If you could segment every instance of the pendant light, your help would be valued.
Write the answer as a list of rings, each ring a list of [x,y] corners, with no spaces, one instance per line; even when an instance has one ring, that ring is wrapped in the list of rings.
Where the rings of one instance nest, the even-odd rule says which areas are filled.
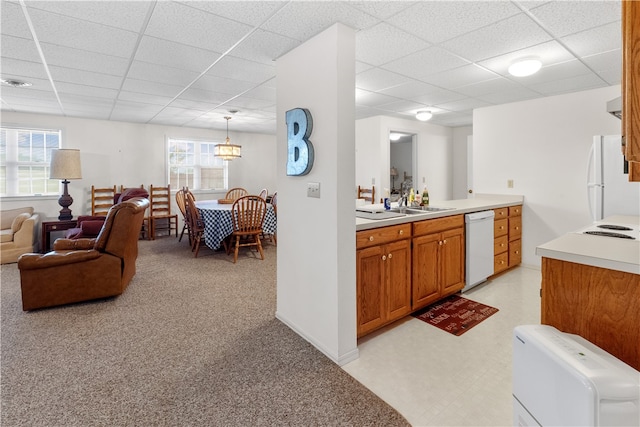
[[[214,150],[214,155],[223,159],[224,160],[232,160],[241,157],[241,145],[230,144],[230,139],[228,133],[228,123],[231,118],[229,115],[224,117],[227,121],[227,136],[224,144],[219,144],[215,145]]]

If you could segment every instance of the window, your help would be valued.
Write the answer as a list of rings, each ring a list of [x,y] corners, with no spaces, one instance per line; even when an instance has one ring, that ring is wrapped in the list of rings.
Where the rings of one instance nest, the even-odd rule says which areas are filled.
[[[0,132],[0,195],[5,196],[29,196],[45,194],[59,194],[60,181],[56,179],[49,179],[49,166],[51,155],[51,150],[60,148],[61,134],[60,130],[44,130],[9,128],[1,127]]]
[[[169,182],[172,188],[177,189],[187,186],[191,189],[198,190],[223,190],[227,188],[227,165],[225,161],[214,156],[214,146],[219,142],[205,141],[198,141],[168,138],[168,156]]]

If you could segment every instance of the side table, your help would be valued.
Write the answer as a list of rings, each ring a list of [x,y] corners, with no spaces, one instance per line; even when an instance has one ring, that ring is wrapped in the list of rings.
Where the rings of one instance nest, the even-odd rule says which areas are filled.
[[[65,220],[57,220],[49,219],[41,222],[41,241],[42,243],[41,252],[44,253],[48,252],[50,250],[51,242],[51,238],[50,233],[57,231],[64,231],[76,227],[77,223],[77,219]]]

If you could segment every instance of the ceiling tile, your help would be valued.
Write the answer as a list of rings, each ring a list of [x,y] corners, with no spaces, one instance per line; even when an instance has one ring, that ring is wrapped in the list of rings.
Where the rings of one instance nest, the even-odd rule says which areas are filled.
[[[482,81],[494,79],[498,76],[494,73],[478,66],[474,64],[471,64],[451,70],[428,76],[428,80],[431,84],[445,88],[455,88]]]
[[[492,105],[488,103],[479,99],[467,98],[462,100],[458,101],[449,102],[449,103],[438,104],[437,107],[450,111],[456,111],[460,112],[469,111],[473,109],[490,105]]]
[[[541,60],[543,67],[571,60],[575,58],[570,52],[565,49],[562,45],[555,41],[549,41],[538,45],[504,54],[478,63],[480,65],[503,76],[511,76],[508,72],[508,67],[516,61],[526,58],[534,57]]]
[[[296,47],[300,45],[300,41],[277,34],[262,30],[258,30],[254,32],[231,51],[233,56],[256,62],[273,65],[275,60]]]
[[[118,100],[137,102],[161,106],[165,106],[171,102],[172,98],[166,97],[147,94],[143,94],[134,92],[121,91],[118,96]]]
[[[356,60],[378,66],[393,60],[426,48],[430,45],[422,40],[386,23],[381,23],[373,27],[356,33]]]
[[[131,78],[127,78],[122,85],[122,90],[139,93],[170,97],[171,98],[175,97],[183,88],[183,86],[172,85],[164,83],[152,82]]]
[[[137,40],[137,34],[133,32],[84,21],[74,18],[62,16],[36,9],[31,9],[30,15],[40,42],[60,45],[88,51],[126,58],[131,56]]]
[[[531,12],[542,24],[547,29],[556,37],[560,37],[579,32],[602,25],[614,22],[619,22],[621,18],[621,2],[617,1],[560,1],[558,2],[548,2],[532,9]]]
[[[357,105],[360,105],[370,107],[374,107],[393,102],[398,100],[397,98],[382,94],[368,91],[360,89],[356,89],[355,100]]]
[[[377,68],[373,68],[356,75],[356,88],[372,91],[378,91],[401,84],[401,83],[405,82],[405,78],[401,75]]]
[[[532,90],[522,87],[515,87],[505,91],[496,91],[482,95],[477,96],[477,99],[487,102],[487,103],[496,105],[531,99],[538,98],[541,94]]]
[[[24,80],[28,81],[33,78],[44,79],[45,81],[48,77],[45,69],[40,62],[36,62],[24,61],[11,58],[3,58],[1,66],[3,77],[12,77],[20,80]]]
[[[158,83],[164,83],[176,86],[186,86],[195,80],[199,75],[199,73],[175,68],[138,61],[133,61],[127,77],[142,80],[146,80]]]
[[[243,81],[257,83],[261,83],[274,77],[275,73],[275,62],[273,65],[263,64],[232,56],[225,56],[213,67],[208,71],[207,75],[223,77]]]
[[[146,31],[146,35],[217,52],[225,52],[242,37],[252,30],[251,26],[224,18],[178,3],[166,1],[161,1],[156,4],[154,12],[150,20]],[[207,29],[205,33],[200,29]]]
[[[531,85],[531,89],[548,96],[572,92],[578,90],[584,90],[598,88],[606,85],[602,80],[592,74],[588,74],[581,76],[573,77],[564,79],[556,80],[550,82]]]
[[[0,22],[2,30],[2,34],[32,40],[32,35],[20,5],[16,3],[3,1],[1,5]]]
[[[414,95],[418,93],[424,94],[425,93],[433,92],[440,89],[438,87],[422,82],[415,80],[410,80],[399,85],[379,91],[379,93],[391,96],[398,98],[402,98],[409,99]]]
[[[56,82],[56,88],[59,94],[64,94],[83,95],[91,97],[111,99],[115,99],[118,95],[118,91],[114,89],[95,87],[63,82]]]
[[[425,76],[460,67],[469,64],[469,62],[437,46],[433,46],[417,52],[408,55],[396,60],[383,65],[381,68],[407,76],[419,79]]]
[[[590,70],[581,62],[576,59],[570,61],[543,67],[538,72],[533,75],[525,77],[513,77],[512,80],[524,83],[530,87],[541,83],[570,78],[585,75],[590,73]]]
[[[46,61],[49,66],[57,66],[95,72],[117,76],[123,76],[128,67],[129,60],[126,58],[81,50],[59,45],[47,43],[41,43],[42,50]]]
[[[520,14],[466,34],[444,43],[441,46],[471,61],[479,61],[494,57],[549,41],[551,37],[524,14]]]
[[[426,105],[433,105],[460,100],[466,97],[458,92],[456,92],[440,88],[432,92],[425,94],[417,94],[413,95],[410,99],[422,103]]]
[[[40,57],[35,44],[31,38],[27,39],[3,34],[0,40],[0,44],[2,51],[2,58],[10,58],[33,62],[40,62]]]
[[[191,71],[199,74],[203,70],[205,69],[218,59],[221,55],[220,53],[153,37],[144,36],[141,41],[135,56],[135,60],[159,65],[163,65],[179,69]]]
[[[115,89],[119,89],[121,82],[121,78],[116,76],[81,70],[70,68],[54,66],[50,66],[49,69],[53,79],[56,81],[99,87]]]
[[[257,26],[262,23],[278,10],[286,5],[289,1],[207,1],[197,0],[195,1],[179,1],[178,3],[235,21],[251,26]]]
[[[194,83],[192,87],[194,89],[201,89],[213,92],[223,93],[229,95],[242,93],[255,87],[255,83],[211,75],[205,75]]]
[[[575,53],[582,56],[587,56],[605,52],[617,49],[621,47],[621,32],[620,23],[617,22],[581,32],[562,38],[562,41]]]
[[[472,84],[459,87],[456,88],[456,92],[463,94],[470,97],[476,97],[496,92],[507,92],[511,90],[517,90],[520,86],[519,84],[504,78],[495,78],[497,79],[488,80]]]
[[[387,20],[400,28],[411,28],[410,32],[419,37],[432,43],[440,43],[489,25],[519,13],[519,9],[510,2],[502,1],[468,1],[464,2],[448,1],[421,1]]]

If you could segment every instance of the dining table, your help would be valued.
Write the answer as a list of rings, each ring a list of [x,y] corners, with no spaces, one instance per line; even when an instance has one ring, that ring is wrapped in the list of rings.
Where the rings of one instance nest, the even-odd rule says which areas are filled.
[[[221,248],[224,240],[233,233],[232,210],[233,203],[219,203],[218,200],[201,200],[195,202],[196,207],[199,211],[205,226],[204,235],[205,243],[211,250],[217,250]],[[264,235],[275,234],[277,227],[276,213],[273,205],[267,202],[267,210],[263,227]]]

